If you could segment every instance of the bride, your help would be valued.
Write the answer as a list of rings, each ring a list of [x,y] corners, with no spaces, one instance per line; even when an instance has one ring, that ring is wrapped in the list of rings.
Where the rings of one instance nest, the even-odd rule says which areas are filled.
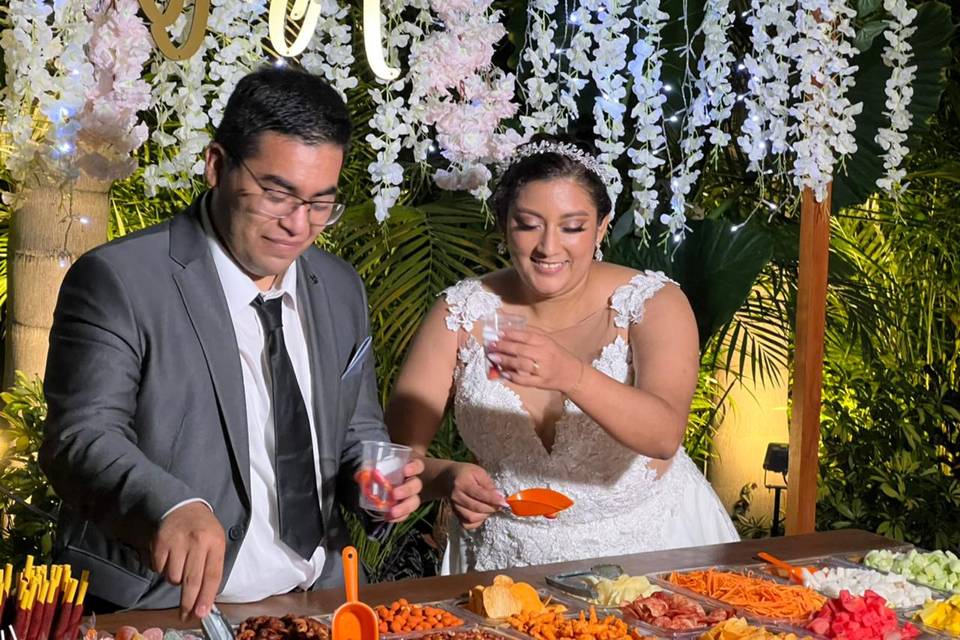
[[[451,532],[443,571],[456,573],[735,541],[737,534],[715,493],[681,446],[698,374],[698,334],[693,314],[681,289],[660,272],[640,272],[602,262],[600,248],[613,209],[608,190],[611,174],[591,155],[577,146],[550,138],[520,146],[490,200],[510,253],[512,267],[449,287],[425,318],[403,366],[385,416],[392,439],[424,455],[451,405],[460,435],[478,463],[426,459],[423,499],[448,498],[461,526]],[[554,519],[514,517],[505,507],[505,495],[539,485],[559,490],[575,502]],[[528,328],[506,331],[484,348],[482,318],[498,311],[524,317]]]

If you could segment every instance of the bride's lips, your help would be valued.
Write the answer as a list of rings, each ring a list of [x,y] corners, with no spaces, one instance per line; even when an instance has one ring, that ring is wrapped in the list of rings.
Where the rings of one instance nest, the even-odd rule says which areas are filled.
[[[566,260],[545,260],[530,258],[531,262],[536,272],[545,275],[554,275],[562,272],[568,263]]]

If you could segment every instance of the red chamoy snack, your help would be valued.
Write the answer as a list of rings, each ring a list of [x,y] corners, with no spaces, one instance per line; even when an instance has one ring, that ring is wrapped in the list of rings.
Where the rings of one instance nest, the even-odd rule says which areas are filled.
[[[394,488],[392,484],[380,471],[375,469],[366,469],[359,471],[356,477],[364,497],[379,511],[388,511],[395,503],[392,493]]]
[[[814,616],[806,628],[814,633],[828,638],[840,640],[911,640],[919,635],[919,630],[908,622],[901,627],[894,611],[886,605],[886,600],[871,590],[866,590],[863,596],[852,596],[848,590],[842,590],[838,598],[829,600]]]

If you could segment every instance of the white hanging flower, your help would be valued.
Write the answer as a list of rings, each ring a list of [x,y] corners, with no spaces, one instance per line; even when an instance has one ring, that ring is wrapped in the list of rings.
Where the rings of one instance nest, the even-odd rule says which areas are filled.
[[[667,144],[663,131],[663,106],[666,101],[661,75],[662,66],[661,31],[670,15],[660,10],[660,0],[644,0],[634,8],[636,40],[628,70],[633,79],[633,93],[637,102],[630,114],[635,123],[636,131],[634,144],[627,152],[632,162],[632,167],[628,172],[633,184],[632,196],[635,226],[643,229],[651,222],[659,200],[657,192],[654,188],[656,170],[666,162],[663,156]]]
[[[704,157],[703,148],[705,140],[698,128],[706,127],[710,142],[715,148],[729,144],[730,136],[719,127],[730,117],[736,99],[729,80],[730,68],[735,59],[730,49],[728,32],[733,20],[733,14],[729,8],[729,0],[707,0],[703,21],[698,31],[704,34],[703,50],[697,64],[698,76],[692,88],[692,100],[687,110],[684,137],[680,144],[683,161],[678,163],[671,181],[671,213],[661,215],[661,221],[682,238],[685,231],[686,198],[699,176],[700,170],[695,167]]]
[[[320,0],[321,12],[314,34],[300,59],[301,64],[306,70],[321,75],[346,99],[346,91],[355,88],[358,84],[358,78],[350,73],[355,60],[352,43],[353,37],[349,4],[340,5],[336,0]]]
[[[556,77],[558,66],[556,47],[554,44],[557,25],[551,18],[557,6],[557,0],[530,0],[527,5],[527,25],[525,35],[525,45],[521,55],[517,71],[518,75],[529,74],[528,78],[521,84],[520,89],[526,109],[520,119],[524,141],[528,139],[538,132],[543,131],[550,133],[556,133],[560,110],[558,101],[558,83],[552,79]]]
[[[373,183],[373,197],[376,219],[380,222],[385,221],[400,195],[404,169],[398,160],[403,147],[413,148],[417,159],[425,158],[426,142],[422,136],[420,123],[422,109],[418,99],[405,100],[402,93],[412,79],[412,74],[408,73],[390,81],[377,78],[377,85],[368,91],[375,105],[375,111],[369,123],[372,131],[365,139],[377,153],[376,158],[368,167]],[[432,20],[428,0],[390,0],[382,5],[381,22],[384,26],[385,58],[390,66],[399,68],[400,50],[409,47],[412,52],[418,49]],[[402,14],[406,9],[418,9],[414,21],[405,20]]]
[[[630,4],[627,0],[584,0],[584,5],[597,14],[597,20],[591,27],[595,46],[591,71],[597,90],[597,97],[593,106],[595,143],[599,151],[598,160],[612,168],[614,163],[627,149],[622,139],[625,132],[624,119],[626,112],[626,77],[623,72],[627,65],[627,48],[630,40],[627,31],[631,22],[625,17]],[[618,178],[606,185],[614,205],[623,186]]]
[[[2,158],[15,181],[21,182],[30,177],[47,177],[58,183],[78,176],[75,152],[80,125],[79,117],[94,86],[94,69],[85,51],[94,30],[86,15],[87,3],[83,0],[60,0],[52,5],[34,0],[9,0],[7,15],[9,25],[0,36],[7,76],[0,92],[0,103],[5,114],[0,131],[8,140],[9,153]],[[45,132],[38,126],[38,116],[50,123]]]
[[[580,115],[577,100],[581,92],[587,84],[591,69],[590,53],[593,45],[592,32],[594,28],[591,11],[582,4],[575,8],[567,18],[568,28],[573,34],[567,46],[556,51],[559,79],[558,88],[557,109],[555,115],[555,125],[550,125],[554,131],[566,129],[572,120],[576,120]],[[565,61],[568,67],[563,69]]]
[[[791,54],[790,43],[797,33],[793,21],[795,0],[751,0],[751,12],[746,22],[751,26],[752,50],[745,56],[743,67],[749,75],[748,86],[749,92],[745,99],[746,115],[737,142],[749,159],[748,170],[761,171],[763,163],[768,154],[784,154],[788,149]]]
[[[383,223],[389,216],[389,209],[396,204],[403,178],[403,170],[398,161],[403,145],[403,137],[410,135],[410,129],[400,112],[404,109],[404,100],[399,94],[404,84],[404,79],[400,78],[382,88],[378,87],[370,89],[370,94],[376,106],[374,114],[370,121],[371,132],[366,137],[367,142],[376,153],[376,158],[368,167],[373,184],[373,192],[377,220]]]
[[[154,50],[152,96],[157,123],[150,137],[161,149],[156,162],[144,168],[144,187],[147,195],[154,195],[161,189],[191,189],[204,170],[203,153],[210,141],[212,128],[218,125],[229,97],[242,77],[263,64],[267,57],[263,44],[267,41],[268,27],[264,19],[267,9],[266,0],[235,2],[231,0],[212,0],[207,33],[197,52],[187,60],[176,62],[168,60],[159,50]],[[172,29],[175,42],[183,42],[193,16],[185,13],[178,18]]]
[[[917,66],[909,64],[913,54],[909,39],[917,29],[912,24],[918,12],[908,6],[906,0],[885,0],[884,7],[892,17],[884,34],[887,44],[882,57],[885,65],[891,69],[891,75],[885,86],[886,101],[884,115],[890,118],[890,126],[879,130],[875,140],[883,149],[885,175],[877,180],[877,186],[896,197],[903,188],[902,182],[906,174],[901,165],[908,152],[906,133],[913,121],[909,108],[913,95],[912,83],[916,76]]]
[[[855,52],[852,42],[855,35],[851,22],[857,13],[842,0],[798,0],[795,21],[799,37],[793,48],[793,62],[799,73],[798,83],[792,88],[792,94],[798,101],[789,111],[796,122],[796,141],[793,146],[796,158],[793,170],[793,182],[799,188],[811,187],[819,203],[826,197],[827,186],[833,179],[834,166],[839,157],[854,153],[858,149],[853,133],[856,125],[855,118],[862,110],[862,103],[852,104],[846,95],[854,83],[857,67],[849,63]]]

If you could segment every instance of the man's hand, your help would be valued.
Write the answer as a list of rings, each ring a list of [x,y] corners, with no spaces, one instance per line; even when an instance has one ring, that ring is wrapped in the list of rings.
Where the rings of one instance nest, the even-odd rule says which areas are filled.
[[[421,503],[419,495],[423,487],[422,482],[418,476],[424,471],[424,463],[420,458],[414,458],[404,468],[405,482],[394,489],[392,494],[396,502],[390,509],[385,518],[388,522],[399,522],[405,519],[417,509]]]
[[[184,621],[192,614],[202,619],[210,612],[219,589],[222,576],[225,550],[225,536],[223,527],[208,507],[203,502],[192,502],[175,509],[163,519],[151,543],[152,568],[172,584],[181,586],[180,616]]]

